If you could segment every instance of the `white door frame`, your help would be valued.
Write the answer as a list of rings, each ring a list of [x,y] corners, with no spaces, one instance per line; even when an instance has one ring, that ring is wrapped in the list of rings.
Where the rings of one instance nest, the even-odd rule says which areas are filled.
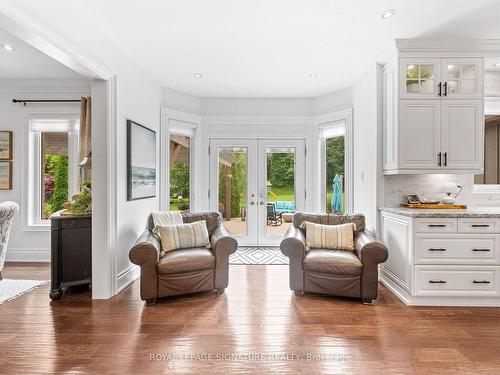
[[[279,245],[283,236],[267,236],[267,187],[266,152],[268,147],[288,147],[295,148],[295,178],[296,210],[305,210],[305,139],[278,140],[268,139],[253,139],[210,139],[210,188],[209,193],[210,209],[218,211],[219,156],[218,149],[226,147],[237,147],[246,148],[247,152],[247,202],[246,213],[247,235],[242,236],[234,235],[240,245],[250,246],[261,245]]]

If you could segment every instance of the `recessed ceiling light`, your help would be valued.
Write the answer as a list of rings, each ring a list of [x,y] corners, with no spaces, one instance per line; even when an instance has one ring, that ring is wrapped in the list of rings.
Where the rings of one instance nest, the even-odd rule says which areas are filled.
[[[2,46],[5,50],[9,51],[13,51],[15,49],[10,45],[6,44],[2,44]]]
[[[311,78],[315,78],[318,77],[318,73],[312,72],[314,73],[312,73],[309,75]]]
[[[499,62],[495,64],[495,67],[500,67],[500,62]]]
[[[197,78],[201,78],[202,76],[202,74],[200,73],[194,73],[194,77]]]
[[[392,9],[387,9],[389,10],[385,10],[382,14],[382,18],[384,19],[387,19],[395,15],[396,14],[396,10]]]

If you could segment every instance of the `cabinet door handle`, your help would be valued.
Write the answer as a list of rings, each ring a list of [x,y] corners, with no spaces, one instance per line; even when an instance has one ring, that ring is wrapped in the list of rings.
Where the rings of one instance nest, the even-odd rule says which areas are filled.
[[[487,228],[491,226],[488,224],[472,224],[471,227],[476,228]]]
[[[438,92],[438,96],[442,96],[442,84],[441,81],[438,85],[439,90]]]
[[[429,280],[429,283],[432,284],[446,284],[446,281],[442,280]]]
[[[427,250],[434,252],[444,252],[447,250],[444,248],[430,248]]]
[[[447,153],[446,151],[443,155],[444,157],[443,166],[445,166],[446,168],[447,164]]]
[[[471,250],[474,252],[489,252],[492,250],[488,249],[484,248],[485,249],[481,248],[475,248]]]
[[[447,96],[448,92],[447,93],[448,86],[446,81],[443,86],[444,88],[444,94],[442,95]]]
[[[439,228],[446,227],[446,225],[444,224],[429,224],[428,227],[432,228],[439,227]]]
[[[438,154],[438,166],[442,166],[442,154],[440,151]]]
[[[489,284],[492,282],[485,280],[473,280],[473,284]]]

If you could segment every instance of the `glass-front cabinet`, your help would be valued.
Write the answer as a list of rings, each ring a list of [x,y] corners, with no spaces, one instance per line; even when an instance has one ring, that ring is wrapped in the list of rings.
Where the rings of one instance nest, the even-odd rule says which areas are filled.
[[[438,97],[439,93],[438,89],[438,85],[440,81],[440,73],[441,59],[437,58],[437,59],[414,58],[410,59],[406,58],[402,58],[400,61],[400,97],[408,99],[413,98],[430,99]]]
[[[483,94],[482,78],[483,64],[482,59],[478,58],[400,58],[400,99],[481,99]]]

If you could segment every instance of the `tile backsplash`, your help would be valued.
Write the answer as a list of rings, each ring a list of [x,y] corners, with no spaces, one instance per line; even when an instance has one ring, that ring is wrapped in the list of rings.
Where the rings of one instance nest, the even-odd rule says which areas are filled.
[[[442,185],[447,182],[454,182],[458,185],[462,186],[463,190],[457,199],[457,203],[465,203],[471,205],[491,205],[500,206],[500,193],[483,193],[473,192],[473,179],[471,175],[432,174],[424,174],[420,175],[394,175],[384,176],[385,192],[385,206],[392,207],[397,207],[401,203],[406,202],[406,194],[412,193],[429,198],[434,198],[441,199],[445,194],[440,192]]]

